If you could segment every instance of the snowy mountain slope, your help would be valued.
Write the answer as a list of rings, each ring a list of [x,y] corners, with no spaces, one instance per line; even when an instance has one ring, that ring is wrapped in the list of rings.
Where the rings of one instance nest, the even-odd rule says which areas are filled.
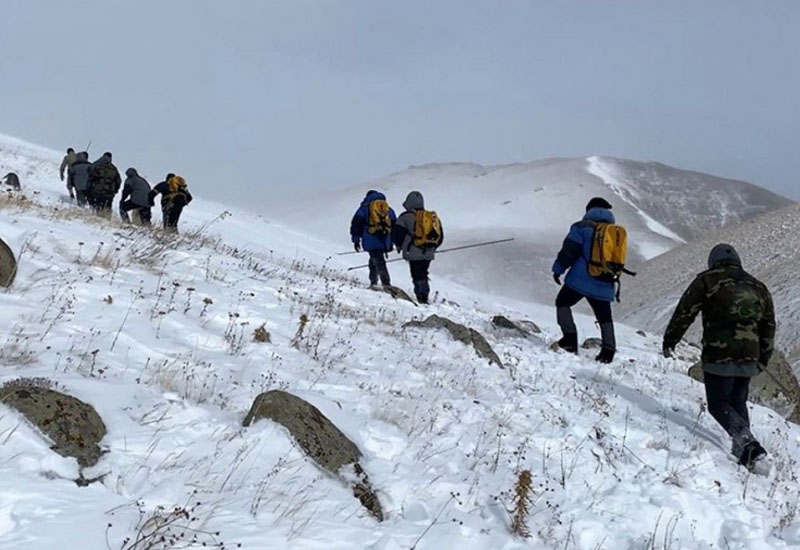
[[[637,277],[626,283],[624,300],[620,308],[624,320],[634,326],[641,326],[649,330],[660,331],[665,327],[682,293],[697,273],[706,268],[709,250],[718,242],[727,242],[735,246],[742,258],[745,268],[768,285],[772,293],[779,322],[778,345],[785,351],[796,369],[800,367],[800,206],[795,205],[765,215],[680,247],[648,262],[642,266]]]
[[[341,244],[335,250],[349,249],[348,229],[350,218],[368,189],[373,188],[385,192],[394,208],[400,211],[406,194],[415,188],[423,193],[429,207],[439,213],[445,226],[446,247],[513,236],[516,242],[440,256],[433,268],[434,272],[477,290],[520,299],[534,299],[543,303],[552,302],[554,290],[550,283],[549,270],[570,224],[582,217],[586,202],[593,196],[606,196],[614,205],[615,216],[630,230],[631,264],[635,265],[722,226],[791,204],[789,200],[746,183],[672,168],[656,163],[644,163],[604,157],[591,157],[587,159],[549,159],[527,164],[487,167],[474,164],[437,164],[417,167],[362,185],[325,193],[288,204],[265,205],[270,215]],[[353,266],[364,258],[352,256]]]
[[[0,203],[0,233],[22,257],[15,286],[0,293],[0,383],[21,376],[43,376],[96,407],[107,423],[106,454],[87,476],[103,475],[102,481],[82,489],[73,483],[77,464],[50,451],[46,442],[12,410],[0,405],[0,548],[28,550],[122,548],[123,539],[158,507],[197,503],[198,526],[231,546],[249,549],[550,549],[607,550],[651,548],[688,550],[790,548],[800,545],[796,472],[800,431],[759,406],[752,409],[755,428],[774,457],[776,469],[768,478],[748,476],[727,455],[727,444],[702,407],[702,388],[683,374],[688,364],[657,357],[658,339],[619,327],[620,358],[608,367],[595,364],[587,354],[575,357],[548,351],[544,343],[555,336],[551,309],[483,295],[434,277],[440,300],[423,309],[368,290],[325,256],[332,246],[266,220],[198,199],[187,210],[183,236],[177,239],[99,219],[60,202],[61,186],[51,169],[27,180],[26,200],[4,198]],[[284,388],[313,402],[362,448],[365,466],[387,513],[380,525],[364,513],[346,486],[317,470],[280,427],[264,420],[245,430],[240,424],[255,395],[268,388]],[[402,328],[403,322],[436,312],[481,330],[507,365],[501,370],[441,333]],[[534,476],[528,539],[513,537],[508,530],[513,484],[523,468]],[[543,339],[523,339],[490,327],[494,313],[533,320],[543,327]],[[252,330],[263,322],[271,333],[271,344],[251,342]],[[578,317],[583,336],[595,335],[591,318]],[[302,313],[310,319],[302,338],[294,339]],[[41,162],[17,158],[16,170]]]

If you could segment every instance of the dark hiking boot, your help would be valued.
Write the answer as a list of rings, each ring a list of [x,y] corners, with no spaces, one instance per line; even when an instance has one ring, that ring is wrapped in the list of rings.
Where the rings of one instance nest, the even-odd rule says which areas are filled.
[[[750,441],[744,448],[739,458],[738,463],[743,466],[752,470],[758,461],[766,456],[767,452],[757,441]]]
[[[577,354],[578,352],[578,338],[577,334],[565,334],[557,343],[557,347],[567,352]]]
[[[614,358],[615,354],[615,349],[611,348],[603,347],[600,352],[594,359],[600,363],[607,364],[612,362]]]

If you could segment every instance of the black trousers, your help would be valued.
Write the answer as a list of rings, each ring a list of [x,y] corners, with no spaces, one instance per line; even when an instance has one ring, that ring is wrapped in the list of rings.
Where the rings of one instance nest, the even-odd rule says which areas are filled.
[[[120,212],[123,219],[128,221],[128,212],[134,210],[138,212],[140,224],[146,226],[151,225],[151,211],[150,207],[143,207],[136,204],[131,200],[128,200],[120,204]]]
[[[713,417],[734,440],[738,438],[752,438],[749,431],[750,425],[749,415],[747,407],[750,379],[749,377],[736,377],[722,376],[704,373],[704,382],[709,412]]]
[[[169,203],[165,204],[162,204],[162,217],[164,228],[172,231],[177,232],[177,227],[183,208],[183,204],[173,203]]]
[[[612,315],[611,302],[600,300],[586,296],[565,285],[561,289],[556,299],[557,321],[565,337],[570,336],[577,338],[577,330],[571,310],[578,302],[585,298],[588,302],[600,326],[602,341],[602,347],[611,350],[616,350],[615,334]]]
[[[112,208],[114,196],[112,195],[96,195],[92,194],[89,199],[92,206],[96,212],[110,215]]]
[[[594,313],[597,320],[600,324],[613,322],[611,306],[610,302],[598,300],[594,298],[586,296],[565,285],[564,285],[557,296],[555,304],[557,308],[571,308],[578,304],[582,299],[586,299]]]
[[[87,191],[75,189],[74,192],[76,199],[76,203],[80,206],[85,206],[88,201]]]
[[[411,277],[414,285],[414,289],[417,300],[421,303],[428,303],[430,290],[429,283],[429,269],[431,261],[429,260],[415,260],[409,262]]]
[[[391,284],[391,280],[386,263],[385,254],[383,251],[375,250],[373,251],[368,251],[369,257],[369,279],[371,285],[376,285],[380,279],[381,284],[387,286]]]

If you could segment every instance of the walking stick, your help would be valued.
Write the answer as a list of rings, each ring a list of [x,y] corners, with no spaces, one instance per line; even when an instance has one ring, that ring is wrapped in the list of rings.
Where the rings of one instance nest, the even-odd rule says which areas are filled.
[[[509,242],[514,241],[514,238],[508,238],[473,244],[460,246],[442,250],[436,252],[439,254],[473,248]],[[348,268],[347,271],[350,271],[369,267],[369,264],[365,264]],[[385,262],[388,263],[396,262],[401,260],[404,258],[394,258]]]

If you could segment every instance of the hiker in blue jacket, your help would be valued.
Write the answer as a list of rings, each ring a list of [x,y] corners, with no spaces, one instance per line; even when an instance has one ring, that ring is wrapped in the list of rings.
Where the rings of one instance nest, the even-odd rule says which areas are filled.
[[[615,223],[615,219],[611,211],[612,205],[602,198],[596,197],[590,200],[586,207],[586,213],[582,220],[572,225],[552,268],[554,282],[561,286],[561,276],[568,271],[564,284],[556,299],[557,320],[562,332],[562,337],[557,343],[560,348],[572,353],[578,353],[578,336],[571,309],[575,305],[582,299],[586,298],[600,326],[602,339],[602,347],[595,359],[602,363],[610,363],[614,358],[616,347],[611,305],[615,295],[615,284],[613,275],[606,275],[595,277],[589,274],[589,260],[592,250],[592,242],[596,223]]]
[[[391,281],[386,262],[387,254],[392,248],[391,231],[396,219],[395,212],[389,207],[384,194],[370,189],[352,219],[350,229],[351,240],[357,253],[363,250],[369,254],[369,275],[370,285],[377,285],[379,279],[383,286],[389,286]]]

